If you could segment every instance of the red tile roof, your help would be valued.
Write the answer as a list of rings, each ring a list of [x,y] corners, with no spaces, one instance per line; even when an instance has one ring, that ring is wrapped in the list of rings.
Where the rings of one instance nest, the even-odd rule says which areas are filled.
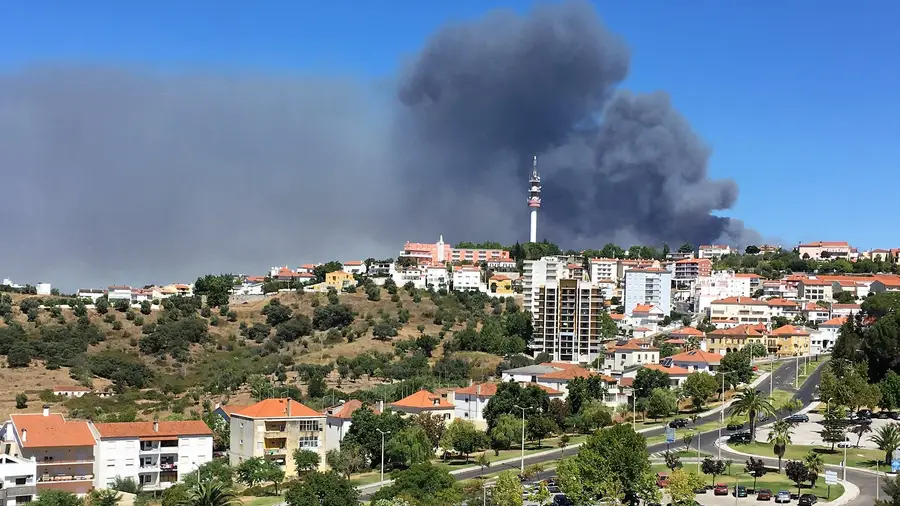
[[[346,262],[345,262],[341,265],[348,266],[359,266],[363,264],[363,262],[361,261],[348,261]]]
[[[811,335],[807,331],[798,328],[791,325],[785,325],[772,331],[770,335],[781,336],[806,336]]]
[[[715,365],[720,363],[722,357],[720,354],[708,352],[701,350],[693,350],[685,352],[670,357],[673,362],[692,363],[703,363]]]
[[[616,313],[610,313],[610,318],[615,321],[622,320],[623,320],[625,316],[624,314]]]
[[[324,415],[296,401],[283,398],[265,399],[232,414],[249,418],[271,418],[320,417]],[[288,415],[288,407],[290,407],[290,415]]]
[[[158,430],[154,430],[154,422],[128,422],[106,423],[94,423],[95,427],[102,438],[119,438],[179,436],[212,436],[212,431],[203,421],[197,420],[190,421],[158,421]]]
[[[748,297],[729,297],[725,298],[712,301],[711,304],[733,304],[756,305],[767,305],[767,302],[761,300]]]
[[[354,412],[364,406],[360,400],[353,399],[341,404],[327,408],[326,410],[326,414],[331,417],[343,419],[351,419]],[[368,409],[374,413],[379,414],[380,412],[377,407],[369,405]]]
[[[799,303],[796,301],[780,298],[773,299],[767,300],[767,304],[771,307],[798,307]]]
[[[400,400],[391,404],[392,406],[404,408],[433,409],[440,409],[453,408],[454,405],[440,396],[423,389]]]
[[[693,327],[687,326],[689,327],[683,327],[674,331],[670,332],[669,336],[692,336],[703,337],[705,334],[701,331]]]
[[[759,328],[753,325],[746,324],[742,324],[729,329],[717,329],[709,333],[710,336],[725,336],[734,337],[738,336],[743,337],[752,336],[757,337],[765,334],[765,329],[760,330]]]
[[[628,341],[623,345],[618,346],[614,349],[617,351],[658,351],[658,349],[640,341],[632,339]]]
[[[586,378],[595,374],[577,365],[572,366],[564,369],[549,373],[544,374],[538,377],[543,380],[571,380],[578,377],[582,378]]]
[[[18,435],[19,440],[25,448],[70,447],[95,446],[95,439],[86,421],[68,421],[60,414],[50,414],[46,416],[42,414],[14,414],[10,416]]]
[[[647,364],[642,366],[647,369],[662,371],[667,374],[679,376],[682,375],[686,376],[692,373],[688,369],[676,366],[665,367],[661,364]]]
[[[847,317],[837,317],[826,321],[820,324],[819,327],[825,326],[832,327],[839,327],[843,325],[847,321]]]
[[[667,344],[678,345],[676,346],[684,345],[688,342],[687,341],[683,339],[666,339],[664,342]]]
[[[656,306],[654,306],[650,304],[637,304],[632,311],[632,313],[648,313],[652,311],[652,309]]]
[[[464,388],[457,389],[455,394],[474,395],[478,395],[482,397],[490,397],[495,395],[499,384],[491,382],[487,382],[479,384],[474,384]],[[549,395],[554,396],[559,396],[563,395],[563,392],[535,383],[529,383],[523,386],[528,386],[533,385],[538,387],[544,391]]]

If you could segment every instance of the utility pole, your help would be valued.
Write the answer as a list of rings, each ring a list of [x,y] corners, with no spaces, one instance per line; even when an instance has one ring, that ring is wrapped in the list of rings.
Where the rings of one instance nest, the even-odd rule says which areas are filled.
[[[517,405],[514,405],[514,409],[515,408],[522,410],[522,420],[521,443],[521,455],[520,472],[524,477],[524,469],[525,447],[525,414],[526,408],[521,407]]]
[[[384,457],[385,435],[390,433],[390,431],[385,432],[380,429],[376,429],[381,435],[381,478],[380,480],[383,484],[384,480]]]
[[[722,427],[724,423],[725,403],[725,375],[723,372],[722,377],[722,402],[720,422],[718,433],[718,438],[721,439],[722,435]],[[718,459],[721,460],[721,445],[717,445],[718,447]],[[699,452],[698,454],[698,460],[699,458]]]

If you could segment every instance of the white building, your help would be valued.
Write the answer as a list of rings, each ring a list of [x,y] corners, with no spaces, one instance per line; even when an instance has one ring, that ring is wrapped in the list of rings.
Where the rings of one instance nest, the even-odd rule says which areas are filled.
[[[691,372],[703,372],[713,374],[718,368],[722,357],[719,353],[715,353],[698,350],[690,350],[692,351],[683,352],[673,356],[662,359],[661,363],[666,367],[677,367],[685,369]]]
[[[44,282],[39,282],[36,286],[36,295],[51,295],[52,288],[50,283]]]
[[[54,386],[53,390],[53,394],[58,396],[73,397],[81,397],[93,391],[89,388],[81,386]]]
[[[212,432],[203,421],[195,421],[94,423],[94,431],[98,441],[95,452],[96,460],[96,475],[95,486],[102,488],[110,486],[116,477],[131,478],[145,490],[163,490],[183,480],[185,476],[212,459],[213,443]]]
[[[481,272],[480,268],[473,266],[455,266],[453,272],[453,289],[456,291],[484,291],[484,285],[481,281]]]
[[[371,263],[368,267],[366,272],[367,276],[372,277],[382,277],[389,276],[394,269],[394,263],[385,261],[376,261]]]
[[[366,267],[364,262],[356,260],[352,261],[347,261],[342,264],[342,270],[350,274],[364,274],[366,271]]]
[[[109,286],[107,296],[108,300],[111,304],[117,300],[126,300],[130,302],[132,297],[132,288],[129,286]]]
[[[36,482],[37,478],[36,461],[32,459],[27,459],[6,454],[0,454],[0,506],[14,506],[34,501],[36,494]]]
[[[630,315],[637,305],[652,305],[662,310],[664,314],[671,314],[671,294],[672,274],[667,270],[659,268],[644,268],[642,269],[631,269],[625,271],[625,288],[624,307],[626,315]]]
[[[848,242],[838,241],[819,241],[815,242],[800,244],[797,249],[801,258],[818,260],[823,259],[851,258],[851,247]]]
[[[717,259],[723,256],[731,254],[736,252],[729,245],[701,245],[698,250],[698,258]]]
[[[733,297],[751,297],[751,278],[738,276],[732,271],[716,271],[707,276],[699,276],[695,284],[693,298],[695,312],[706,312],[713,301]]]
[[[499,384],[494,382],[485,382],[487,383],[474,384],[464,388],[456,389],[454,398],[455,412],[455,417],[474,422],[476,426],[484,430],[486,423],[483,413],[490,400],[496,394]],[[559,391],[534,383],[536,385],[547,393],[551,400],[555,398],[563,399],[563,393]]]
[[[449,288],[450,282],[450,275],[446,268],[442,266],[427,266],[425,269],[425,274],[426,286],[434,288],[436,291],[442,288],[446,289]]]
[[[618,272],[618,260],[614,259],[600,258],[595,258],[590,260],[590,268],[591,266],[590,279],[596,283],[606,281],[610,281],[614,284],[618,282],[619,277]]]
[[[848,317],[856,314],[860,312],[861,308],[861,304],[839,304],[835,303],[831,305],[831,318],[842,317]]]
[[[614,374],[620,374],[629,369],[635,368],[640,365],[655,364],[659,364],[659,350],[651,346],[650,344],[635,340],[631,340],[624,344],[607,350],[603,366],[604,370]]]
[[[524,300],[524,310],[531,312],[533,319],[537,314],[537,300],[541,287],[548,283],[555,282],[562,278],[562,274],[567,262],[563,257],[548,256],[544,257],[539,260],[527,260],[524,262],[522,283]]]
[[[438,416],[447,424],[451,423],[455,415],[454,392],[450,391],[445,398],[438,394],[423,389],[389,405],[393,410],[405,415],[415,416],[424,413],[428,413],[434,416]]]
[[[833,302],[833,291],[832,282],[821,279],[811,278],[800,279],[798,286],[798,298],[809,301],[820,301]]]
[[[351,400],[325,409],[326,419],[326,430],[325,439],[326,451],[339,448],[341,442],[346,435],[352,425],[352,416],[355,411],[364,407],[363,403],[358,400]],[[376,414],[380,414],[383,409],[383,401],[379,401],[378,407],[367,406]]]
[[[263,295],[263,283],[244,281],[239,285],[232,287],[232,295]]]
[[[83,289],[79,289],[76,296],[81,299],[90,299],[92,303],[94,302],[105,294],[104,290],[100,289]]]
[[[810,355],[816,355],[829,352],[834,348],[841,326],[846,322],[847,317],[836,317],[824,322],[819,325],[818,329],[810,332]]]
[[[408,267],[406,268],[401,268],[393,271],[391,277],[398,286],[402,287],[411,282],[415,288],[420,289],[426,288],[426,272],[424,268],[416,267]]]
[[[282,398],[271,398],[230,413],[230,430],[229,461],[231,466],[236,466],[247,459],[261,457],[276,464],[289,476],[295,476],[297,472],[292,456],[294,449],[301,448],[318,453],[320,458],[320,469],[325,469],[325,434],[326,416],[294,400]]]

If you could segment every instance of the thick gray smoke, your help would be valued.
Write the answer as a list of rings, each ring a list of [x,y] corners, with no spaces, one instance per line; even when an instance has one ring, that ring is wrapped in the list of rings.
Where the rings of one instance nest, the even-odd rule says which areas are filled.
[[[395,255],[405,240],[432,241],[441,233],[450,241],[492,239],[507,242],[527,239],[526,179],[532,153],[539,153],[545,188],[539,234],[567,247],[598,246],[609,239],[627,242],[749,242],[756,238],[738,222],[712,216],[712,210],[729,209],[738,194],[733,182],[708,180],[708,150],[662,94],[633,96],[615,89],[626,75],[630,59],[625,44],[605,29],[586,2],[541,6],[525,17],[497,11],[478,21],[443,27],[402,70],[394,93],[381,95],[367,84],[332,78],[255,74],[171,74],[96,67],[47,65],[0,75],[0,159],[4,190],[0,205],[6,233],[0,256],[0,276],[23,282],[46,280],[71,290],[75,285],[136,284],[189,280],[204,272],[261,272],[273,264]]]

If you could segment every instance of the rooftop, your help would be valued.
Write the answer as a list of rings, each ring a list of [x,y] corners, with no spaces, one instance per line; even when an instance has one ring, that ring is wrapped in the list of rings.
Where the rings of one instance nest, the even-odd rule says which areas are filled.
[[[433,393],[423,389],[391,404],[391,406],[399,407],[424,409],[441,408],[454,408],[454,405],[439,395]]]
[[[188,421],[131,422],[105,423],[94,423],[95,427],[102,438],[124,438],[133,437],[144,438],[174,436],[212,436],[212,432],[204,421],[197,420]],[[158,424],[155,430],[154,424]]]
[[[693,363],[704,363],[714,365],[718,365],[722,358],[721,354],[708,352],[701,350],[692,350],[669,357],[672,362]]]
[[[19,438],[24,448],[91,446],[95,445],[95,439],[87,423],[83,421],[68,421],[60,414],[14,414],[10,416]]]
[[[287,418],[320,417],[324,415],[298,402],[291,399],[279,398],[273,398],[264,400],[240,410],[231,414],[248,418]]]

